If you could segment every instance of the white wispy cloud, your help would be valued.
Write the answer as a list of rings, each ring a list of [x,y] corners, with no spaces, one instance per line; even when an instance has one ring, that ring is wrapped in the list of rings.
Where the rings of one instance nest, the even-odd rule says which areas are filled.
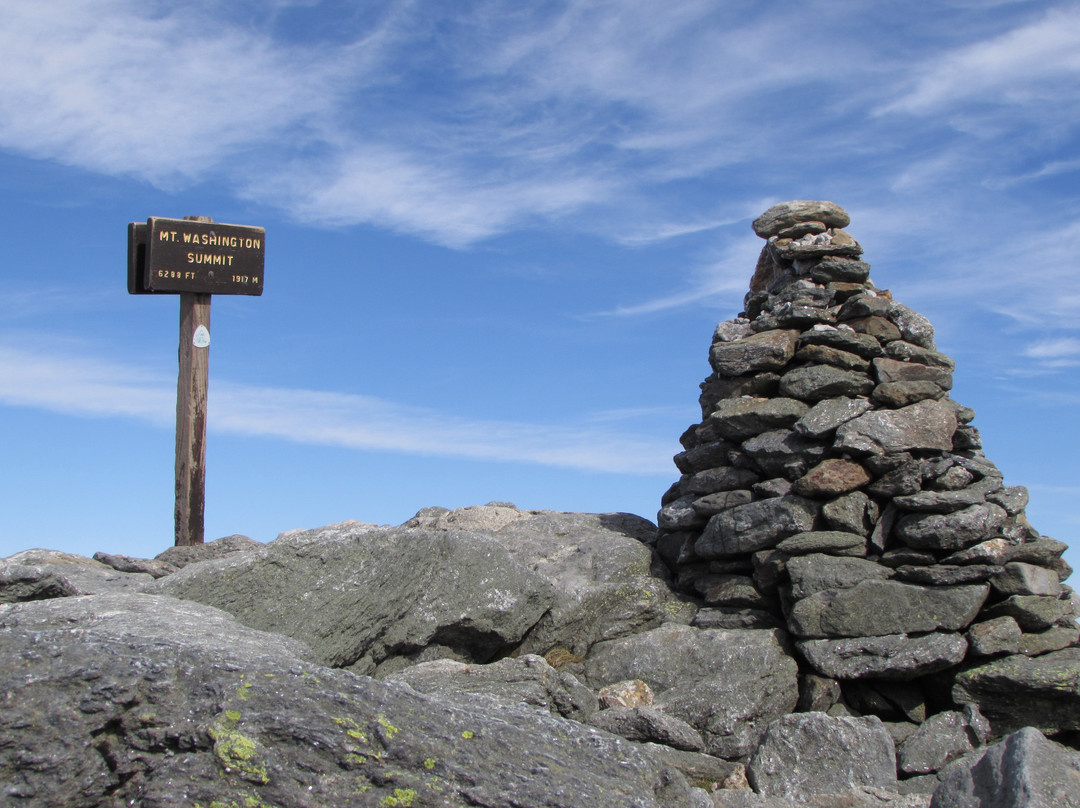
[[[914,85],[898,99],[882,105],[880,112],[903,112],[922,115],[953,111],[961,104],[974,101],[980,104],[1014,106],[1035,103],[1059,109],[1080,99],[1080,9],[1066,6],[1050,10],[1034,21],[987,40],[960,47],[933,59],[919,69]]]
[[[589,316],[631,316],[649,314],[714,300],[722,295],[729,308],[734,307],[733,315],[741,306],[742,299],[748,288],[748,283],[764,243],[753,234],[731,240],[720,258],[695,268],[682,288],[642,302],[622,305],[613,309],[594,313]]]
[[[1074,172],[1080,172],[1080,159],[1072,159],[1068,160],[1053,160],[1046,163],[1036,170],[1013,175],[1006,175],[998,177],[993,177],[985,181],[986,186],[995,190],[1003,190],[1015,186]]]
[[[244,5],[241,12],[204,0],[171,6],[108,0],[90,5],[72,0],[11,0],[0,9],[0,147],[109,174],[136,177],[170,189],[210,180],[244,197],[284,208],[304,222],[328,225],[372,223],[458,247],[539,220],[561,220],[602,204],[618,207],[663,183],[696,176],[761,153],[771,138],[758,115],[766,97],[815,82],[794,57],[812,55],[813,46],[788,27],[774,27],[767,15],[699,0],[672,0],[660,15],[652,4],[581,0],[539,9],[513,3],[423,4],[394,0],[372,3],[342,22],[343,33],[307,40],[288,37],[273,22],[294,4]],[[777,47],[793,58],[774,59]],[[832,56],[844,63],[850,49]],[[766,37],[774,50],[757,46]]]
[[[529,463],[607,473],[653,474],[669,473],[673,445],[665,441],[643,438],[598,427],[587,417],[580,425],[542,424],[467,418],[427,408],[401,405],[372,396],[244,385],[214,380],[210,387],[208,412],[209,430],[345,448]],[[129,416],[164,428],[175,423],[175,381],[131,367],[68,351],[64,355],[19,347],[0,347],[0,401],[8,405],[36,407],[65,414],[98,417]]]
[[[1023,352],[1024,356],[1036,361],[1038,369],[1044,371],[1055,371],[1080,365],[1080,340],[1069,336],[1038,341],[1026,347]]]
[[[347,70],[343,63],[276,43],[260,33],[216,20],[205,4],[186,4],[166,12],[129,0],[106,0],[92,5],[76,2],[39,3],[13,0],[0,9],[0,144],[27,154],[114,175],[139,177],[164,187],[183,185],[229,170],[225,163],[253,146],[287,136],[291,142],[309,137],[305,122],[318,119],[340,101],[334,88]]]
[[[1027,356],[1040,359],[1057,359],[1076,356],[1080,355],[1080,339],[1069,337],[1041,341],[1027,347],[1023,353]]]
[[[369,223],[459,248],[539,221],[594,232],[636,246],[707,229],[722,221],[686,189],[703,179],[743,201],[785,187],[817,199],[828,187],[858,199],[893,169],[892,191],[935,198],[941,191],[1025,171],[1003,161],[1007,142],[973,154],[966,142],[927,147],[922,128],[897,122],[974,115],[1010,132],[1027,119],[1043,124],[1039,139],[1076,125],[1080,12],[1066,4],[1035,18],[1022,6],[997,12],[1016,21],[1012,30],[973,43],[962,29],[950,32],[944,52],[912,22],[906,58],[880,56],[881,22],[872,10],[816,1],[784,10],[780,25],[775,4],[671,0],[660,13],[653,2],[576,0],[540,5],[511,2],[452,3],[373,0],[336,16],[335,30],[297,33],[291,23],[306,13],[305,2],[223,4],[206,0],[176,4],[9,0],[0,7],[0,148],[175,189],[205,182],[318,226]],[[691,303],[716,290],[704,273],[667,296],[660,309]],[[843,39],[822,68],[823,41],[817,30]]]

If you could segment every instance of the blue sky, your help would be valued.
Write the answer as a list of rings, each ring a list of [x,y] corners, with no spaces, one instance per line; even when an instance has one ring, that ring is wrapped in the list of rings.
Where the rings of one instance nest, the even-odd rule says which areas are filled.
[[[206,538],[240,532],[265,542],[281,531],[351,519],[397,524],[428,504],[455,507],[502,499],[526,508],[634,512],[653,519],[661,495],[678,474],[671,461],[683,429],[701,417],[696,401],[714,325],[738,314],[760,245],[749,222],[777,200],[829,199],[847,208],[877,284],[934,321],[940,347],[959,362],[952,397],[975,410],[989,458],[1033,495],[1027,514],[1039,531],[1071,543],[1079,531],[1076,416],[1080,393],[1080,5],[1074,2],[844,2],[431,0],[291,1],[6,0],[0,7],[0,470],[0,557],[30,547],[152,556],[171,544],[178,299],[126,294],[126,223],[193,214],[267,229],[265,294],[212,300]]]

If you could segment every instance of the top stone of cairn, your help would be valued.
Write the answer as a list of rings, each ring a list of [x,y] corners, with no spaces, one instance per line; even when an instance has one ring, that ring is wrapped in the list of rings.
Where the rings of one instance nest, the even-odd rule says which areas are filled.
[[[829,228],[842,228],[850,224],[850,217],[844,209],[834,203],[826,201],[796,200],[777,204],[770,208],[753,222],[753,229],[758,236],[767,239],[773,236],[797,237],[809,232],[822,232]]]

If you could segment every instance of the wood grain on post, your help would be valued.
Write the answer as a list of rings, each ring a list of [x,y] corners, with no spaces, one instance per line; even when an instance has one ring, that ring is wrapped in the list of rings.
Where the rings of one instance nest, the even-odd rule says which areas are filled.
[[[207,415],[208,363],[209,346],[195,347],[195,333],[200,326],[210,329],[211,294],[186,292],[180,294],[179,368],[177,395],[175,488],[175,546],[204,543],[206,419]],[[209,217],[185,217],[194,221],[213,222]]]

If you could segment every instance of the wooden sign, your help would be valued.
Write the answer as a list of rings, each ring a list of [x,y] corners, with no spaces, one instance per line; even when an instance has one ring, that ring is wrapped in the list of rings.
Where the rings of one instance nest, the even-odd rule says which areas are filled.
[[[265,229],[258,227],[156,217],[150,217],[145,224],[129,223],[128,256],[128,290],[130,294],[181,293],[262,295],[265,248]]]
[[[177,410],[174,525],[176,546],[200,544],[204,541],[206,417],[211,294],[262,295],[265,242],[264,228],[216,223],[209,217],[178,219],[150,217],[146,224],[130,223],[128,227],[128,291],[132,294],[172,293],[180,295],[180,329]]]

